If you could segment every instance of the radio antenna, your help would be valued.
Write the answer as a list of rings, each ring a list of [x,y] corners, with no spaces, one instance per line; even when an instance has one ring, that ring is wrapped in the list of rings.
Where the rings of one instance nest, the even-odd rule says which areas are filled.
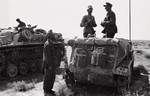
[[[131,40],[131,0],[129,0],[129,40]]]

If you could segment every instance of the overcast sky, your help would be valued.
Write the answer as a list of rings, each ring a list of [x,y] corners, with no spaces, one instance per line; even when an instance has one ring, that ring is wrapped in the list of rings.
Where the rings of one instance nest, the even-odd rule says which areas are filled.
[[[104,35],[100,32],[104,29],[100,26],[100,23],[104,18],[106,16],[106,12],[103,6],[105,2],[109,2],[113,4],[112,10],[116,13],[118,32],[115,36],[115,38],[124,38],[128,39],[129,37],[129,0],[0,0],[0,28],[4,28],[17,26],[19,24],[15,21],[17,17],[18,18],[19,18],[27,24],[36,25],[38,25],[37,29],[38,28],[42,28],[46,30],[52,29],[55,32],[62,33],[65,38],[74,38],[75,36],[80,37],[82,37],[83,32],[83,28],[79,26],[83,16],[87,14],[87,7],[88,5],[92,5],[94,10],[92,14],[95,16],[96,22],[98,26],[95,28],[97,36],[97,37],[101,37]],[[132,30],[132,39],[143,40],[150,40],[150,0],[131,0],[132,2],[131,10],[132,14],[132,22],[131,26]]]

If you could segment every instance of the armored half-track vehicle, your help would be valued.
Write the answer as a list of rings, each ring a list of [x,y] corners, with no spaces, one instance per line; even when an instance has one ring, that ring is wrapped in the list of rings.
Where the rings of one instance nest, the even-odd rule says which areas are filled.
[[[37,29],[34,31],[33,29],[29,28],[24,28],[18,31],[14,29],[2,30],[1,29],[0,36],[0,75],[2,75],[6,77],[14,77],[18,74],[19,74],[23,75],[28,73],[29,72],[34,72],[38,70],[41,70],[42,66],[41,61],[42,63],[43,53],[43,47],[46,40],[46,31],[42,29]],[[56,48],[57,52],[58,66],[60,65],[61,59],[65,54],[65,50],[63,44],[63,39],[61,33],[54,33],[54,35],[57,41],[56,42],[54,45]]]
[[[91,38],[78,39],[72,40],[68,40],[67,44],[72,47],[72,51],[70,61],[69,66],[66,70],[65,77],[66,84],[69,86],[73,86],[73,84],[77,82],[82,83],[93,84],[105,86],[115,86],[118,90],[119,91],[123,91],[119,89],[128,89],[131,83],[132,79],[132,73],[134,62],[134,57],[132,47],[132,42],[128,40],[124,39],[120,39],[104,38],[99,38],[93,37]]]

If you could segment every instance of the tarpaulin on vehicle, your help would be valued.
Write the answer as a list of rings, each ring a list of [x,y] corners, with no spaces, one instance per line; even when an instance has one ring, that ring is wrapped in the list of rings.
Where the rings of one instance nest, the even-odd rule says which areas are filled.
[[[79,44],[92,45],[96,44],[97,45],[117,45],[118,39],[106,38],[85,38],[83,39],[77,39],[75,40],[75,44]]]
[[[77,45],[87,45],[94,46],[93,53],[94,54],[98,54],[100,55],[96,55],[94,56],[99,56],[97,57],[96,58],[98,59],[98,57],[101,59],[99,60],[96,60],[95,64],[96,62],[98,66],[99,64],[97,63],[103,63],[103,65],[105,61],[108,61],[105,63],[114,63],[115,60],[117,65],[119,63],[125,58],[125,55],[126,57],[128,51],[130,51],[131,47],[132,47],[130,43],[129,44],[129,40],[118,38],[114,39],[110,38],[86,38],[82,39],[78,39],[74,40],[74,42],[73,43]],[[106,60],[102,60],[102,59],[106,59]],[[85,61],[82,59],[81,59],[81,60]],[[94,62],[93,60],[92,62]],[[109,47],[106,47],[107,46]],[[104,52],[105,51],[107,52]]]

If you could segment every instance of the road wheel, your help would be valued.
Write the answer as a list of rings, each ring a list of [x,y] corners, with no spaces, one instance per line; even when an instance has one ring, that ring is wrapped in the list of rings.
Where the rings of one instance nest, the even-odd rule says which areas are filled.
[[[37,63],[35,61],[31,61],[29,64],[29,71],[34,72],[37,70]]]
[[[27,74],[28,70],[28,64],[24,62],[21,62],[18,66],[19,70],[19,74],[23,75],[26,74]]]
[[[6,77],[11,77],[11,78],[16,76],[18,72],[18,67],[16,65],[12,64],[9,64],[5,67],[4,74]]]

